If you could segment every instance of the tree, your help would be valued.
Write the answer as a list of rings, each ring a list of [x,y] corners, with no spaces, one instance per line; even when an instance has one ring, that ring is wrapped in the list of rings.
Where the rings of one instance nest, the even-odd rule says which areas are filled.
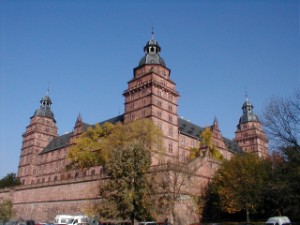
[[[217,171],[214,176],[212,181],[213,189],[219,196],[221,209],[225,212],[230,213],[234,213],[242,211],[245,211],[246,213],[247,222],[249,222],[249,213],[254,213],[260,204],[261,202],[263,191],[267,177],[266,168],[266,163],[256,155],[249,153],[235,154],[230,160],[224,162]]]
[[[272,97],[267,104],[264,110],[264,118],[263,123],[265,127],[267,133],[269,137],[272,142],[273,148],[282,150],[288,147],[294,147],[296,151],[300,152],[300,98],[300,89],[298,89],[293,96],[288,98],[278,97]]]
[[[20,185],[20,183],[19,179],[16,175],[15,173],[11,173],[7,174],[4,178],[0,180],[0,188],[12,187],[15,186]]]
[[[101,165],[105,163],[109,157],[110,152],[107,148],[108,143],[107,142],[107,138],[112,132],[114,126],[110,123],[106,123],[101,126],[97,124],[93,127],[89,127],[86,132],[85,132],[76,140],[76,144],[72,145],[68,153],[67,157],[70,162],[68,166],[69,168],[78,169],[89,168],[96,165]]]
[[[95,208],[99,215],[106,218],[120,218],[127,219],[144,218],[152,216],[153,207],[150,203],[153,196],[151,180],[148,179],[147,174],[151,164],[151,155],[153,151],[157,152],[161,151],[162,134],[152,121],[146,119],[142,119],[124,125],[120,123],[114,125],[108,124],[91,128],[85,133],[79,137],[75,145],[71,147],[68,157],[71,167],[81,169],[93,166],[102,165],[105,169],[108,179],[101,184],[99,195],[103,202]]]
[[[191,160],[198,157],[211,157],[217,160],[222,160],[223,158],[222,154],[220,152],[213,142],[213,134],[210,128],[208,127],[207,127],[201,132],[200,136],[201,140],[199,144],[199,148],[190,148],[190,154],[189,159]]]
[[[285,152],[284,156],[278,152],[273,152],[270,162],[269,173],[269,181],[265,187],[265,195],[264,197],[265,205],[264,209],[270,214],[272,215],[276,214],[281,215],[288,215],[291,219],[298,220],[300,213],[300,179],[299,181],[300,173],[300,154],[294,148],[288,148],[283,151]]]
[[[145,148],[154,149],[157,151],[161,151],[162,134],[160,130],[154,125],[152,121],[145,119],[141,119],[125,125],[118,123],[114,125],[110,123],[106,123],[102,125],[97,124],[93,127],[89,127],[87,131],[82,134],[76,141],[76,142],[70,149],[67,156],[69,162],[69,167],[76,169],[81,169],[99,165],[105,165],[111,156],[112,150],[121,146],[126,146],[136,142]]]
[[[187,195],[189,190],[188,187],[193,186],[193,179],[191,179],[195,174],[197,168],[196,165],[189,165],[189,161],[185,162],[180,162],[178,154],[174,162],[170,162],[157,166],[154,171],[152,171],[155,176],[151,179],[153,184],[155,185],[155,192],[157,195],[156,203],[154,204],[158,206],[156,212],[161,215],[167,215],[171,213],[173,220],[173,224],[182,224],[182,221],[178,221],[175,210],[176,204],[184,195]]]
[[[0,201],[0,221],[6,222],[4,221],[9,221],[12,216],[13,216],[13,212],[12,203],[10,200],[4,200]]]
[[[278,214],[286,213],[292,216],[299,215],[300,209],[299,210],[300,200],[300,179],[299,181],[300,173],[300,96],[300,89],[297,89],[294,94],[290,97],[285,98],[281,97],[272,97],[267,104],[264,110],[264,118],[263,122],[267,133],[271,141],[274,156],[271,161],[272,165],[270,172],[270,181],[267,186],[268,190],[265,201],[275,209]],[[282,193],[286,193],[283,196]]]
[[[147,176],[148,171],[151,165],[151,154],[149,150],[137,144],[133,144],[129,146],[120,146],[120,148],[115,148],[112,153],[112,156],[106,164],[106,169],[109,179],[107,182],[100,186],[100,196],[102,200],[98,208],[98,211],[101,217],[110,218],[119,218],[126,219],[131,218],[133,222],[134,218],[143,219],[149,219],[151,216],[149,205],[147,203],[151,194],[150,181]]]

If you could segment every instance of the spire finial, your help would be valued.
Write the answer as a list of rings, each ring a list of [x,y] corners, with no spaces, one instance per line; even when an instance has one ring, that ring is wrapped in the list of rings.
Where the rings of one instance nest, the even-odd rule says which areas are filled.
[[[46,92],[46,96],[49,96],[50,86],[50,82],[48,80],[48,86]]]
[[[152,23],[151,32],[151,40],[154,40],[154,28]]]
[[[81,122],[82,120],[82,115],[79,111],[79,114],[78,114],[76,122]]]
[[[214,125],[218,125],[218,120],[216,115],[215,115],[213,123]]]
[[[247,102],[248,100],[248,98],[247,87],[245,87],[245,96]]]

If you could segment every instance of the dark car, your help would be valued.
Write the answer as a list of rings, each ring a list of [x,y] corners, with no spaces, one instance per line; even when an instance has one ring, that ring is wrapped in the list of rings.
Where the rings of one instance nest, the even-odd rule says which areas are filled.
[[[35,222],[32,220],[28,220],[24,221],[22,220],[19,220],[15,221],[10,221],[3,223],[6,225],[35,225]]]

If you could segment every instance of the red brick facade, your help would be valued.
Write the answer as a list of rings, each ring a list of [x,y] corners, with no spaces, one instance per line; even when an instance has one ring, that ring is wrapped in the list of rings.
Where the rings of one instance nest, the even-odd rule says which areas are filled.
[[[54,115],[51,111],[51,100],[47,94],[41,101],[41,106],[31,118],[30,123],[24,134],[18,173],[22,186],[12,190],[0,190],[0,198],[9,198],[13,201],[16,212],[16,216],[25,219],[34,219],[41,222],[51,222],[55,215],[61,213],[77,213],[82,212],[84,207],[97,201],[97,187],[102,181],[103,171],[101,166],[82,171],[67,171],[66,167],[68,163],[66,157],[70,144],[74,143],[75,138],[87,129],[90,125],[83,122],[81,116],[77,117],[73,132],[58,136]],[[176,85],[171,79],[171,71],[166,66],[164,60],[159,56],[160,48],[157,42],[152,38],[144,47],[145,55],[141,60],[139,66],[134,69],[133,77],[128,83],[128,87],[123,94],[125,98],[125,108],[124,115],[111,118],[108,122],[115,122],[120,121],[126,123],[141,118],[149,118],[163,131],[165,152],[163,157],[156,157],[153,153],[153,166],[162,165],[169,161],[175,161],[186,162],[190,147],[199,147],[200,134],[204,129],[190,122],[178,117],[178,102],[179,94],[176,90]],[[251,119],[240,121],[236,135],[235,142],[222,137],[216,118],[210,128],[213,133],[213,141],[224,157],[228,159],[242,148],[246,151],[254,152],[263,157],[268,153],[267,140],[259,122]],[[200,194],[202,187],[206,185],[218,166],[217,162],[206,157],[197,159],[191,162],[187,167],[196,167],[197,169],[193,177],[186,181],[185,190],[190,193]],[[178,215],[181,221],[185,223],[199,221],[196,212],[193,208],[192,199],[188,196],[178,203]]]

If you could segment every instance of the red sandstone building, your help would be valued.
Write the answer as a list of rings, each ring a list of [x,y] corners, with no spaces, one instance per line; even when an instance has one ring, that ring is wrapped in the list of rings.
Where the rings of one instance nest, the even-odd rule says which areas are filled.
[[[29,214],[27,208],[34,207],[33,203],[40,206],[39,210],[48,216],[35,216],[40,220],[49,220],[54,214],[65,213],[75,213],[81,210],[80,206],[96,200],[97,193],[92,194],[89,190],[95,190],[102,177],[102,167],[96,167],[83,171],[66,171],[67,161],[66,157],[70,144],[74,142],[74,138],[82,133],[91,125],[83,122],[80,115],[77,119],[73,131],[63,135],[58,135],[54,114],[51,110],[52,101],[47,94],[40,102],[40,108],[35,111],[24,133],[18,172],[23,189],[19,191],[31,200],[22,199],[16,190],[14,201],[18,213]],[[186,158],[189,154],[189,148],[199,146],[200,134],[204,128],[178,117],[178,104],[179,93],[176,89],[176,85],[171,78],[171,70],[166,67],[166,63],[160,55],[161,48],[156,40],[152,37],[147,43],[144,49],[145,54],[140,61],[138,66],[133,71],[133,77],[129,80],[127,89],[123,93],[125,100],[124,114],[101,122],[121,122],[125,123],[142,118],[149,118],[162,130],[164,137],[163,143],[166,151],[163,156],[157,157],[153,154],[153,165],[163,164],[167,161],[178,159],[182,162],[186,162]],[[230,140],[222,136],[216,118],[210,128],[213,133],[213,142],[225,158],[229,158],[234,154],[241,151],[251,152],[262,157],[267,157],[268,153],[267,139],[259,120],[253,111],[253,106],[247,97],[242,107],[242,115],[237,126],[234,140]],[[200,183],[206,184],[211,177],[217,165],[212,159],[199,160],[197,175]],[[188,215],[181,221],[192,222],[195,215]],[[36,197],[33,193],[47,194],[47,197]]]

